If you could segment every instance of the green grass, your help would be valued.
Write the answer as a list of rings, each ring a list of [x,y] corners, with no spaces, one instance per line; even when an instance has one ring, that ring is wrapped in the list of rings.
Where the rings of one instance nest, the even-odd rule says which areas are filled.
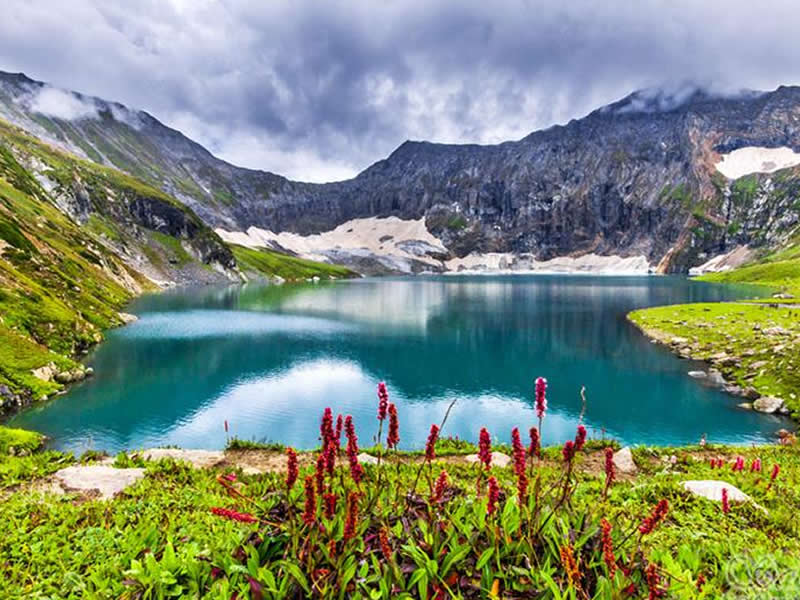
[[[0,560],[4,566],[4,598],[161,598],[180,597],[228,599],[235,593],[242,599],[261,587],[264,598],[292,597],[359,598],[431,598],[443,582],[461,591],[457,597],[489,597],[494,585],[499,597],[574,598],[559,559],[559,546],[571,544],[581,559],[582,586],[596,590],[592,598],[622,598],[604,590],[611,584],[599,559],[597,522],[601,516],[611,521],[617,559],[658,563],[672,599],[797,597],[800,566],[800,530],[795,516],[800,505],[800,456],[795,449],[783,447],[740,448],[698,447],[670,449],[638,448],[633,455],[642,472],[634,480],[615,483],[607,500],[602,500],[603,475],[583,470],[590,454],[579,453],[570,504],[538,534],[546,543],[534,552],[521,554],[531,533],[524,528],[525,514],[517,502],[513,469],[493,467],[502,492],[496,517],[486,517],[486,498],[475,497],[477,467],[445,460],[432,463],[434,477],[444,468],[450,475],[445,502],[429,505],[427,474],[418,482],[417,499],[407,505],[402,499],[417,477],[418,463],[405,463],[405,452],[387,469],[379,486],[377,468],[367,466],[355,539],[343,543],[344,488],[355,489],[347,474],[330,480],[340,499],[339,514],[320,531],[303,525],[303,479],[314,467],[304,467],[289,498],[293,511],[287,516],[283,473],[246,475],[236,469],[202,470],[168,460],[145,464],[146,477],[112,501],[80,500],[25,491],[24,483],[73,463],[73,458],[50,451],[23,457],[0,457],[0,489],[20,485],[0,503]],[[740,488],[767,510],[736,504],[724,515],[717,503],[689,495],[680,485],[683,480],[721,478]],[[669,500],[667,519],[650,536],[623,541],[662,498]],[[559,448],[547,449],[545,462],[536,468],[543,490],[557,483],[562,472]],[[221,506],[263,516],[265,524],[236,523],[210,514],[210,508]],[[731,473],[730,463],[735,455],[763,460],[763,473]],[[383,527],[388,533],[392,561],[382,557],[374,534]],[[218,473],[239,471],[233,496],[216,480]],[[779,477],[770,489],[766,484],[775,463],[782,465]],[[726,458],[724,470],[709,468],[709,456]],[[328,537],[338,541],[335,556],[327,554]],[[364,507],[376,490],[381,499],[369,510]],[[700,594],[694,584],[701,572],[707,581]],[[646,585],[638,580],[636,597],[647,597]],[[628,583],[618,572],[615,585],[620,589]],[[744,577],[759,568],[760,578]],[[662,460],[674,454],[674,466]],[[314,553],[301,550],[309,542]]]
[[[722,352],[740,363],[716,365],[728,380],[743,387],[753,387],[763,395],[782,397],[793,412],[800,412],[800,347],[796,344],[800,338],[800,310],[763,304],[725,303],[699,303],[642,309],[629,313],[629,319],[649,335],[668,344],[674,338],[685,338],[684,342],[674,345],[675,349],[688,348],[692,357],[698,360],[708,360]],[[778,328],[787,333],[777,334],[764,333],[771,328]]]
[[[723,272],[706,274],[697,279],[706,281],[724,283],[742,283],[762,285],[795,295],[800,295],[800,259],[794,260],[781,260],[745,266],[734,270]]]
[[[25,430],[0,426],[0,455],[15,454],[29,454],[41,447],[43,441],[43,437],[40,433]]]
[[[303,280],[314,277],[326,278],[346,278],[356,276],[353,272],[342,266],[312,261],[287,255],[273,250],[248,248],[237,245],[230,245],[241,270],[273,276],[278,276],[289,281]]]

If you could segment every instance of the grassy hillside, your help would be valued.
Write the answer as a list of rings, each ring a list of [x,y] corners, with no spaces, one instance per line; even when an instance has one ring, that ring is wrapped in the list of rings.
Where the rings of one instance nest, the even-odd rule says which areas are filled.
[[[80,159],[41,142],[0,119],[0,414],[62,390],[65,382],[82,378],[86,374],[78,359],[102,339],[104,330],[124,322],[118,313],[135,294],[159,288],[155,282],[228,282],[241,280],[240,268],[251,276],[294,280],[315,277],[345,277],[353,274],[345,268],[303,260],[273,252],[236,248],[235,253],[189,209],[172,197],[124,173]]]
[[[254,249],[236,245],[230,245],[241,271],[249,272],[256,275],[261,274],[271,274],[282,278],[288,281],[303,280],[315,277],[323,279],[334,278],[346,278],[356,276],[353,272],[342,266],[317,262],[291,256],[278,252],[266,249]]]

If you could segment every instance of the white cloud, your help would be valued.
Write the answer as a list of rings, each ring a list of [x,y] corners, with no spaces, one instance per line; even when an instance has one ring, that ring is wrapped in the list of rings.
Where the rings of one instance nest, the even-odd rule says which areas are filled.
[[[65,120],[93,119],[98,117],[97,108],[92,100],[83,99],[69,92],[56,88],[45,86],[30,100],[31,109],[44,115]]]

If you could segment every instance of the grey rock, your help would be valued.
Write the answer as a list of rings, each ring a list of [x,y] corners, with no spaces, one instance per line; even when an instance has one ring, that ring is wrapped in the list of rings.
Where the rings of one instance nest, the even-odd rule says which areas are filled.
[[[621,472],[627,474],[637,473],[638,469],[634,461],[631,449],[626,446],[613,454],[613,461],[616,468]]]
[[[689,371],[688,373],[689,377],[691,377],[697,379],[703,379],[707,378],[707,374],[705,371],[701,371],[697,370],[698,371]]]
[[[492,452],[491,467],[506,467],[511,464],[512,460],[510,456],[500,452]],[[465,460],[470,463],[476,463],[480,460],[477,454],[466,455]]]
[[[780,398],[772,396],[763,396],[753,401],[753,407],[755,411],[771,414],[780,411],[784,405],[784,400]]]
[[[96,490],[102,499],[109,499],[144,477],[146,470],[139,468],[119,469],[103,465],[78,465],[65,468],[55,473],[54,478],[66,492],[90,492]]]
[[[359,463],[365,464],[378,465],[378,458],[373,456],[366,453],[360,453],[357,457]]]
[[[718,502],[722,502],[722,490],[727,488],[728,497],[729,501],[738,503],[751,501],[750,497],[735,486],[727,482],[718,480],[691,480],[682,482],[682,487],[693,494],[705,498]]]

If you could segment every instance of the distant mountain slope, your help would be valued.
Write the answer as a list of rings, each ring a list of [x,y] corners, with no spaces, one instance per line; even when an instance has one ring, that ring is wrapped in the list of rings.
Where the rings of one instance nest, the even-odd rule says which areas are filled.
[[[216,158],[199,145],[144,112],[48,86],[19,74],[0,73],[0,114],[39,137],[53,141],[96,162],[113,165],[157,186],[187,204],[210,226],[242,231],[250,227],[307,234],[326,231],[355,218],[395,216],[405,219],[423,219],[453,256],[491,252],[527,255],[539,260],[594,252],[601,255],[644,256],[663,271],[683,271],[740,244],[773,243],[744,225],[781,212],[781,228],[797,216],[797,209],[770,196],[766,214],[760,205],[746,211],[731,202],[732,186],[715,167],[723,155],[747,146],[782,147],[800,152],[800,88],[782,87],[770,93],[748,92],[731,98],[697,92],[676,99],[664,93],[638,92],[568,124],[533,133],[521,140],[488,146],[408,142],[351,180],[328,184],[299,183],[268,172],[238,168]]]
[[[280,253],[229,247],[188,208],[162,191],[121,172],[86,161],[51,147],[0,119],[0,414],[60,390],[64,384],[83,377],[86,371],[76,360],[103,337],[103,330],[125,322],[119,312],[134,295],[166,284],[239,282],[252,277],[280,277],[286,279],[352,276],[345,268],[305,261]]]

